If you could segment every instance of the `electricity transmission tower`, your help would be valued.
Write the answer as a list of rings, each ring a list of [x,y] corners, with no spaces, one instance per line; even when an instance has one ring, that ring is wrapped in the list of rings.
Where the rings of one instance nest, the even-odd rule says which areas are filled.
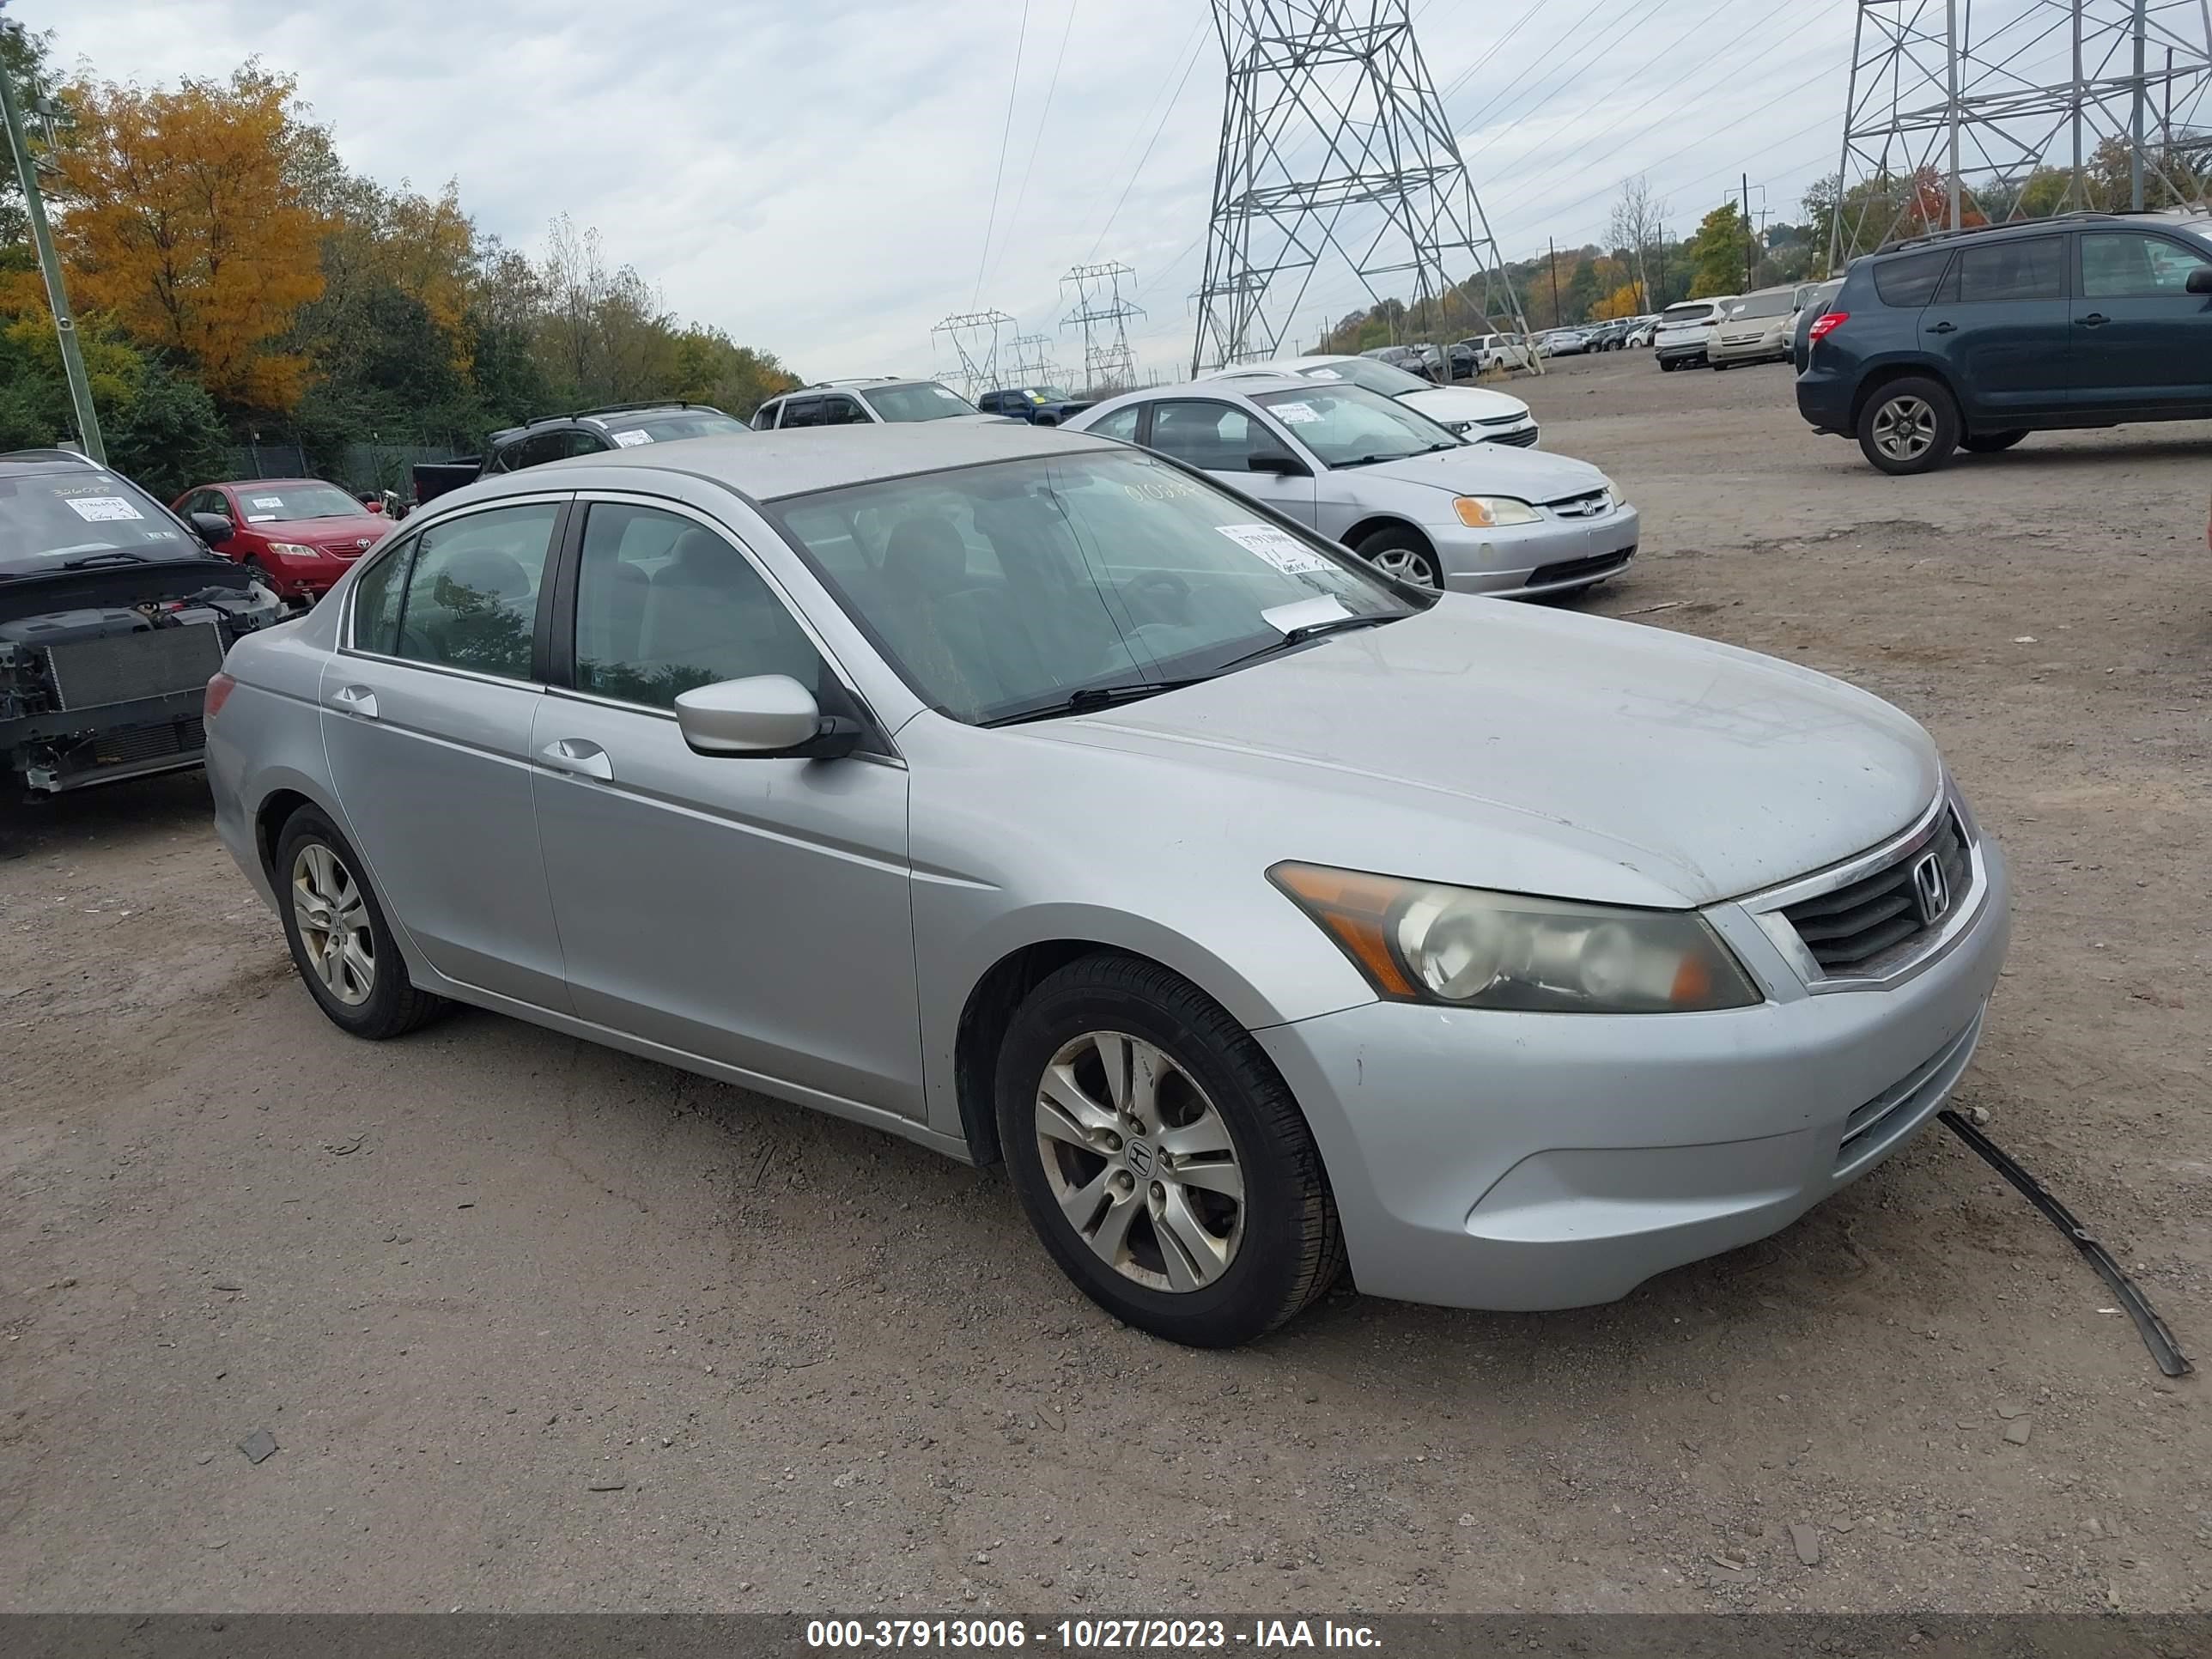
[[[1018,384],[1030,386],[1051,386],[1059,383],[1060,371],[1050,357],[1052,337],[1042,333],[1017,335],[1006,343],[1009,379]]]
[[[1000,382],[999,353],[1000,331],[1018,328],[1015,318],[994,308],[950,315],[932,328],[933,341],[941,334],[949,343],[957,365],[944,377],[958,382],[962,394],[972,402],[984,392],[996,388]]]
[[[1076,298],[1075,308],[1063,319],[1062,327],[1079,326],[1083,331],[1085,389],[1086,395],[1102,396],[1110,392],[1127,389],[1134,384],[1134,358],[1127,339],[1126,325],[1130,318],[1144,316],[1143,309],[1121,295],[1121,279],[1133,276],[1133,269],[1117,261],[1076,265],[1060,279],[1063,295],[1073,286]]]
[[[1334,251],[1377,303],[1379,285],[1412,291],[1407,320],[1417,333],[1496,325],[1525,331],[1525,320],[1414,35],[1407,0],[1211,0],[1213,21],[1227,67],[1227,88],[1192,366],[1197,369],[1277,355],[1325,253]],[[1453,264],[1481,286],[1457,306]]]
[[[1829,257],[1830,270],[1900,234],[2069,210],[2155,205],[2200,199],[2207,187],[2212,137],[2197,120],[2212,78],[2212,0],[1860,0]]]

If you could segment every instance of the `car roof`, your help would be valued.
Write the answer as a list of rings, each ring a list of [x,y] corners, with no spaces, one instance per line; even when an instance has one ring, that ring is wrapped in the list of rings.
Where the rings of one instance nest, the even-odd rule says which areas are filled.
[[[2163,209],[2142,211],[2083,210],[1962,228],[1959,230],[1940,229],[1884,243],[1870,257],[1879,257],[1947,246],[1958,241],[1986,239],[2002,240],[2073,228],[2149,224],[2194,231],[2202,235],[2212,221],[2203,218],[2201,209]]]
[[[214,488],[245,489],[260,487],[280,487],[310,484],[325,484],[331,488],[340,488],[326,480],[307,477],[263,478],[248,479],[215,479],[192,487],[190,492],[203,489]]]
[[[1021,422],[938,421],[910,423],[877,423],[705,436],[564,459],[482,481],[465,499],[479,502],[500,495],[546,490],[565,473],[598,469],[683,474],[717,482],[754,501],[764,501],[956,467],[1085,450],[1120,451],[1124,446],[1057,428],[1039,428]]]

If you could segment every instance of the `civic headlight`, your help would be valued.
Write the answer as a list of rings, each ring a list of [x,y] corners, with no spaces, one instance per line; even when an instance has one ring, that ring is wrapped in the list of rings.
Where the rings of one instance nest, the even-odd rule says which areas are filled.
[[[287,558],[319,559],[321,556],[318,550],[305,545],[271,541],[267,544],[268,550],[277,556]]]
[[[1389,1000],[1506,1011],[1622,1013],[1711,1011],[1753,1006],[1763,1000],[1743,969],[1705,920],[1693,913],[1625,908],[1437,884],[1321,866],[1285,862],[1268,870],[1269,878],[1328,933],[1381,995]]]
[[[1441,422],[1447,431],[1455,435],[1463,435],[1471,428],[1473,422],[1466,420]]]
[[[1454,507],[1461,521],[1471,528],[1487,528],[1540,523],[1541,516],[1529,502],[1515,498],[1498,496],[1464,496],[1455,499]]]

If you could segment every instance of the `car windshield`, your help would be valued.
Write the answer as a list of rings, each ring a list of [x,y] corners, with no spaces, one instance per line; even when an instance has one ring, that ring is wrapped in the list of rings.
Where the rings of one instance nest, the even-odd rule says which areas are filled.
[[[1738,301],[1729,309],[1730,319],[1770,319],[1790,314],[1796,308],[1794,291],[1785,291],[1778,293],[1754,295]]]
[[[669,442],[690,438],[750,431],[744,424],[717,410],[698,410],[675,414],[643,416],[617,416],[602,422],[617,444],[627,447],[643,442]]]
[[[1439,425],[1393,399],[1353,386],[1258,392],[1252,398],[1291,430],[1305,447],[1331,469],[1372,465],[1460,446],[1460,441]]]
[[[1056,709],[1085,690],[1149,687],[1213,675],[1285,641],[1291,629],[1316,623],[1397,620],[1418,608],[1339,548],[1261,519],[1252,503],[1156,458],[1130,452],[1068,454],[975,466],[790,498],[769,508],[851,617],[922,701],[955,720],[981,725]]]
[[[9,477],[0,471],[0,574],[20,574],[30,570],[63,568],[82,560],[121,562],[191,558],[201,555],[199,544],[166,512],[131,484],[106,471],[74,466],[62,474]]]
[[[1360,357],[1331,364],[1313,366],[1295,371],[1304,378],[1323,382],[1345,381],[1386,397],[1397,397],[1410,392],[1433,389],[1430,382],[1391,365]]]
[[[366,514],[366,507],[332,484],[317,482],[269,483],[241,483],[234,487],[240,511],[248,523],[258,523],[359,517]]]
[[[861,390],[859,394],[886,422],[916,422],[977,413],[974,406],[943,385],[929,382]]]
[[[1064,389],[1057,386],[1039,386],[1027,389],[1028,393],[1035,402],[1065,402],[1073,400],[1071,394]]]

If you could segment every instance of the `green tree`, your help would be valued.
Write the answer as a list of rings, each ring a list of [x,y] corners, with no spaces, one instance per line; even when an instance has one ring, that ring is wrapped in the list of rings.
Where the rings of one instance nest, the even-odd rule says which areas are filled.
[[[1696,234],[1682,247],[1693,275],[1688,294],[1693,298],[1742,293],[1753,246],[1753,236],[1736,204],[1730,202],[1705,215]]]

